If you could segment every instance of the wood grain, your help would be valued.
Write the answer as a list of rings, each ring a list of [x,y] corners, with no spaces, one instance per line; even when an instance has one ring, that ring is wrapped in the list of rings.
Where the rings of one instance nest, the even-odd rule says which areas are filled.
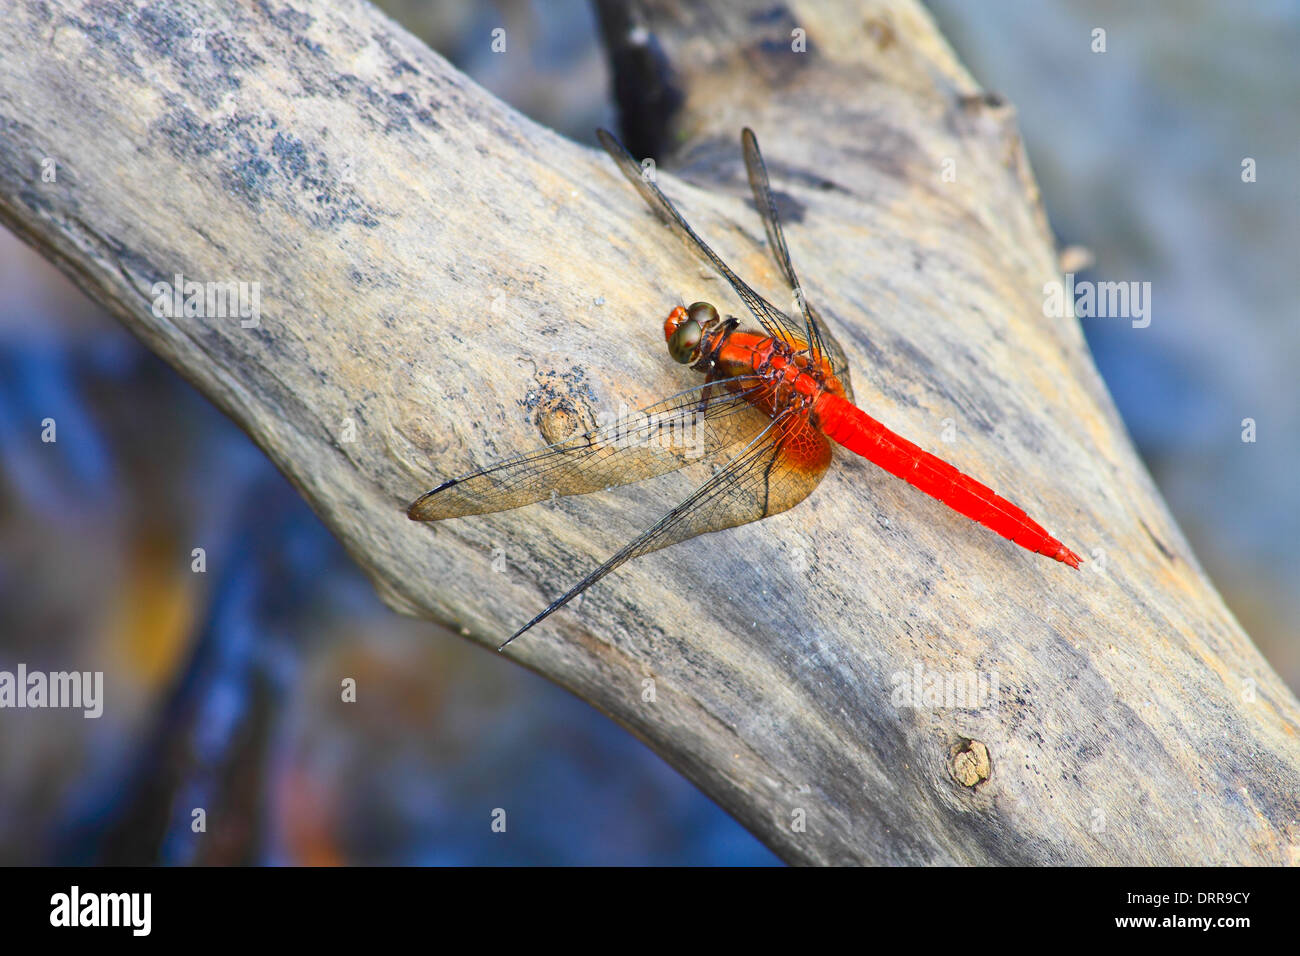
[[[644,5],[650,48],[623,4],[599,5],[627,103],[654,102],[628,128],[670,148],[661,184],[734,269],[782,303],[744,180],[737,134],[747,124],[759,133],[801,277],[849,355],[858,403],[883,422],[1006,494],[1089,561],[1081,572],[1024,552],[863,462],[842,455],[810,499],[788,513],[636,560],[510,648],[510,655],[600,708],[657,750],[788,861],[800,863],[1296,863],[1300,841],[1300,710],[1207,581],[1132,448],[1073,321],[1044,317],[1044,284],[1059,278],[1052,240],[1009,106],[978,89],[919,6],[909,2],[744,3],[693,13],[666,1]],[[64,270],[239,423],[293,481],[394,608],[455,626],[491,646],[604,557],[657,497],[641,487],[424,527],[406,520],[404,505],[439,480],[695,383],[667,358],[659,328],[671,306],[703,297],[738,315],[740,304],[658,225],[604,155],[567,141],[504,106],[364,2],[16,2],[0,35],[0,219]],[[179,272],[194,280],[259,282],[261,321],[158,315],[151,290]],[[997,685],[986,707],[906,706],[897,689],[974,672]],[[792,30],[805,30],[807,53],[791,52]]]

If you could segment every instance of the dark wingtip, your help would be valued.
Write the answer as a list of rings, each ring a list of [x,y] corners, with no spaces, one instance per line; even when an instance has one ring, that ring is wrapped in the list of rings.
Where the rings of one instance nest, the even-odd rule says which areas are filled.
[[[549,615],[555,608],[554,604],[536,616],[526,624],[520,628],[506,640],[498,646],[497,651],[501,652],[511,643]]]
[[[436,494],[458,483],[459,479],[451,479],[422,495],[409,505],[405,513],[408,519],[416,521],[429,520],[421,514],[423,504]]]
[[[629,155],[626,149],[614,134],[601,126],[596,129],[596,136],[601,145],[611,157],[617,158],[623,155]]]

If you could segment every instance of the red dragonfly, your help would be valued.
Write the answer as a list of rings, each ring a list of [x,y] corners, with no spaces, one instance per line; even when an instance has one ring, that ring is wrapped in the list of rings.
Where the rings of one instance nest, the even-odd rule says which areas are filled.
[[[705,375],[704,382],[639,411],[630,422],[622,420],[443,483],[409,505],[409,518],[426,521],[512,509],[557,495],[585,494],[662,475],[696,461],[726,461],[697,490],[508,638],[502,648],[630,559],[701,534],[723,530],[787,510],[810,495],[832,462],[832,440],[1023,547],[1077,568],[1080,558],[1019,508],[958,469],[893,432],[854,404],[845,354],[803,296],[791,261],[756,136],[746,127],[741,137],[749,182],[776,263],[803,315],[800,323],[778,310],[735,274],[693,230],[644,169],[608,131],[597,130],[602,145],[653,210],[724,277],[758,323],[759,330],[744,329],[736,317],[723,318],[707,301],[673,309],[663,325],[670,357]],[[699,437],[691,442],[670,440],[687,433]]]

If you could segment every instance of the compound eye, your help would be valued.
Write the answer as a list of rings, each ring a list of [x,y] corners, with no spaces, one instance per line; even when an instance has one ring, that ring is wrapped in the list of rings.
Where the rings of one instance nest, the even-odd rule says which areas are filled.
[[[718,321],[719,315],[715,307],[708,302],[698,301],[689,306],[687,310],[688,318],[698,323],[703,329]]]
[[[691,317],[679,326],[668,340],[668,349],[672,358],[678,363],[685,364],[691,362],[700,344],[702,337],[702,330],[700,324]]]

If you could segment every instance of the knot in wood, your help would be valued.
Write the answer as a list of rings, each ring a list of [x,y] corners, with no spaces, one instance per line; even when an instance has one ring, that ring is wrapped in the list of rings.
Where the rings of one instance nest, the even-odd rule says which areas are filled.
[[[966,787],[975,787],[989,778],[991,767],[988,750],[985,744],[977,740],[962,738],[950,749],[949,773],[958,783]]]

